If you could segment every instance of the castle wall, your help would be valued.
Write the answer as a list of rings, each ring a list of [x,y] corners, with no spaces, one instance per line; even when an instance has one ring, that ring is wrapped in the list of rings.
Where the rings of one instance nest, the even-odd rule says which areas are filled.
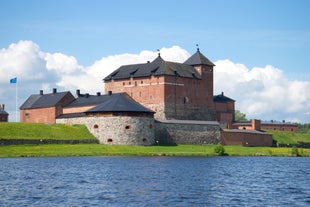
[[[187,78],[171,76],[154,76],[139,78],[134,78],[119,80],[105,81],[105,93],[111,91],[114,93],[121,92],[125,92],[130,95],[133,99],[151,110],[156,111],[155,118],[160,120],[169,119],[198,120],[216,120],[213,102],[213,84],[212,79],[203,80],[194,78]],[[211,83],[204,83],[209,80]],[[212,87],[208,85],[212,83]]]
[[[154,119],[150,117],[146,117],[132,116],[134,117],[126,116],[108,116],[92,117],[90,116],[88,117],[64,118],[55,120],[57,123],[70,124],[85,124],[90,132],[98,139],[101,144],[122,145],[154,145]]]
[[[155,135],[156,143],[158,140],[158,144],[163,145],[189,144],[216,144],[220,143],[220,127],[218,122],[212,121],[205,121],[173,120],[168,120],[164,121],[155,121]]]
[[[251,146],[272,146],[273,138],[272,140],[272,135],[267,133],[248,131],[242,130],[232,131],[234,130],[230,130],[226,131],[222,131],[221,134],[221,144],[226,145],[232,145]]]

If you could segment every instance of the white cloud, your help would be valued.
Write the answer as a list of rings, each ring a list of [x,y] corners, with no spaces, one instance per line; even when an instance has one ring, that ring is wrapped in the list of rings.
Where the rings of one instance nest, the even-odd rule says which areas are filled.
[[[250,70],[242,64],[233,63],[231,60],[220,60],[215,62],[216,66],[214,70],[215,72],[214,78],[215,94],[225,91],[226,95],[236,100],[236,108],[247,114],[248,118],[260,118],[264,120],[276,119],[280,120],[285,119],[289,121],[310,121],[310,116],[303,112],[310,110],[310,94],[309,90],[310,86],[310,82],[302,81],[291,81],[287,79],[281,70],[272,66],[268,65],[262,68],[256,67]]]
[[[7,48],[0,49],[0,103],[5,103],[7,111],[10,113],[10,120],[15,120],[15,86],[9,83],[9,80],[14,77],[18,77],[19,107],[31,94],[38,93],[42,88],[46,94],[50,92],[52,88],[57,87],[59,91],[70,90],[73,94],[76,89],[80,89],[82,93],[89,93],[102,92],[104,89],[102,79],[109,74],[122,65],[141,63],[154,60],[158,56],[158,52],[146,50],[142,51],[138,54],[131,54],[127,53],[108,56],[96,61],[91,66],[83,66],[79,64],[75,57],[60,53],[50,53],[41,51],[40,47],[31,41],[19,41],[18,43],[12,44]],[[214,85],[216,95],[223,91],[226,95],[236,100],[236,108],[247,114],[248,118],[260,118],[264,120],[274,119],[295,121],[310,122],[310,94],[309,90],[310,86],[310,81],[291,81],[285,77],[283,71],[270,65],[261,68],[257,67],[250,69],[242,64],[235,63],[229,60],[220,60],[215,62]],[[179,62],[184,62],[190,55],[187,51],[177,46],[173,46],[169,48],[161,48],[160,53],[162,58],[168,61]]]

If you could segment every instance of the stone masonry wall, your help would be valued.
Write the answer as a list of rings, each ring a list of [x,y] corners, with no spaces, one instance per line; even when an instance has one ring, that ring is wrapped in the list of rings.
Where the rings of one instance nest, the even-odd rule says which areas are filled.
[[[172,120],[168,121],[155,121],[155,136],[156,142],[158,141],[160,145],[166,145],[187,144],[216,144],[220,143],[220,125],[216,122],[194,121],[183,120],[185,121],[177,120]]]
[[[101,117],[85,117],[69,118],[57,119],[56,122],[58,123],[73,124],[85,124],[91,133],[98,139],[101,144],[106,144],[129,145],[154,145],[154,119],[149,117],[142,117],[132,116],[134,117],[126,116],[103,116]]]

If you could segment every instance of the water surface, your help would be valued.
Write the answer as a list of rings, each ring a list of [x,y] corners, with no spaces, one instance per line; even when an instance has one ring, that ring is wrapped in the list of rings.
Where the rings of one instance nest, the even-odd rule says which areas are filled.
[[[8,158],[0,159],[0,206],[310,206],[310,159],[297,157],[67,157],[65,158]]]

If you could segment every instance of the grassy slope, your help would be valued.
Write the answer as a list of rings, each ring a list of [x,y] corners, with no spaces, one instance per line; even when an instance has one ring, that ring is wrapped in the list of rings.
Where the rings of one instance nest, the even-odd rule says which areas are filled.
[[[96,139],[87,129],[84,125],[76,125],[52,124],[30,123],[20,123],[0,122],[0,138],[5,139],[46,139],[67,140],[71,140],[92,139]]]
[[[277,141],[280,144],[296,144],[299,142],[306,142],[310,143],[310,131],[306,134],[297,133],[281,131],[267,131],[273,135],[273,139]]]

